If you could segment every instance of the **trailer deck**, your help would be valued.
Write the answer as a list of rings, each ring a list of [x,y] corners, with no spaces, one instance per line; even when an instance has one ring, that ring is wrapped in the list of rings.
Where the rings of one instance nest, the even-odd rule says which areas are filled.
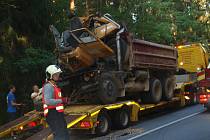
[[[129,110],[129,120],[130,122],[134,122],[138,121],[138,118],[141,117],[140,115],[151,112],[155,110],[162,109],[169,107],[180,106],[184,106],[185,104],[185,99],[183,95],[179,94],[170,101],[161,101],[160,103],[156,104],[144,104],[136,102],[131,100],[118,102],[113,104],[102,105],[90,104],[76,104],[68,106],[65,109],[65,117],[67,124],[67,128],[71,129],[72,130],[84,130],[89,131],[93,134],[97,133],[96,132],[97,126],[101,123],[98,119],[100,115],[104,113],[108,114],[112,119],[114,112],[125,109]],[[43,125],[44,127],[42,130],[28,138],[28,140],[44,139],[48,138],[51,139],[52,135],[51,130],[47,127],[45,119],[42,114],[41,112],[38,112],[34,110],[25,114],[24,116],[19,118],[0,127],[0,138],[2,138],[10,135],[12,136],[14,132],[24,132],[30,123],[35,122],[37,126],[38,125]]]
[[[34,122],[38,123],[41,123],[43,116],[42,118],[42,113],[38,112],[36,112],[35,110],[27,113],[23,116],[17,119],[6,124],[1,126],[0,129],[0,138],[4,137],[8,135],[12,135],[14,133],[12,132],[23,131],[31,122],[36,123]]]
[[[102,105],[74,105],[67,107],[66,107],[65,111],[67,124],[67,128],[71,129],[72,130],[87,130],[94,134],[95,134],[95,130],[99,122],[98,121],[98,115],[104,110],[111,111],[120,109],[126,106],[130,107],[130,122],[134,122],[138,121],[138,117],[140,117],[140,114],[151,112],[158,109],[162,109],[167,107],[180,106],[184,106],[184,99],[183,95],[178,97],[174,97],[171,101],[163,101],[157,104],[140,104],[134,101],[129,101],[119,102],[114,104]],[[46,139],[52,139],[52,134],[49,128],[46,128],[41,131],[30,137],[26,140]],[[82,126],[83,122],[90,124],[91,125],[86,126]]]

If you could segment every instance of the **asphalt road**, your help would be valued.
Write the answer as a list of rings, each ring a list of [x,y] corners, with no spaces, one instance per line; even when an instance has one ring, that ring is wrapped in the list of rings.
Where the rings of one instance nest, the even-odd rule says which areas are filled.
[[[102,137],[98,137],[98,138],[91,136],[82,136],[78,137],[72,136],[72,139],[81,139],[104,140],[210,140],[210,113],[205,110],[202,105],[193,105],[195,106],[186,107],[182,109],[176,110],[158,112],[151,115],[146,116],[142,118],[139,122],[134,124],[130,127],[126,129],[122,130],[116,130],[112,131],[109,135]]]

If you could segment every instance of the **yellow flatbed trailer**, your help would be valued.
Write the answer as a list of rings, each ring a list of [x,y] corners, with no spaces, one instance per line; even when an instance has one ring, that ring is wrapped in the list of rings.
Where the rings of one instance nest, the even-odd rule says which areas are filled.
[[[112,126],[116,128],[121,129],[128,127],[130,122],[136,122],[141,115],[142,114],[154,111],[154,110],[163,109],[168,107],[172,107],[177,106],[175,107],[183,106],[185,105],[185,101],[184,96],[180,95],[179,95],[175,97],[170,101],[163,101],[157,104],[140,104],[134,101],[124,101],[112,104],[102,105],[73,105],[66,107],[65,112],[67,124],[67,128],[71,130],[75,130],[75,131],[79,130],[91,132],[92,134],[103,135],[107,134],[110,130]],[[27,140],[48,139],[48,140],[52,139],[52,134],[49,128],[46,128],[41,131],[28,138]]]
[[[14,132],[17,133],[25,131],[25,130],[35,126],[36,125],[38,125],[42,123],[43,118],[40,112],[36,112],[35,110],[27,113],[23,116],[19,118],[4,125],[0,126],[0,139],[4,137],[13,135]]]

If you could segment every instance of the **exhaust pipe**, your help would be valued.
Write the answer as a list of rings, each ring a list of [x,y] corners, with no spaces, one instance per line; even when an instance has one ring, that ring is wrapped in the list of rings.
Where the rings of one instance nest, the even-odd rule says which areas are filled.
[[[118,66],[118,70],[121,71],[122,69],[122,67],[121,64],[122,66],[121,61],[121,53],[120,40],[120,35],[123,31],[124,33],[124,28],[123,28],[118,32],[117,33],[116,37],[117,51],[117,56]]]

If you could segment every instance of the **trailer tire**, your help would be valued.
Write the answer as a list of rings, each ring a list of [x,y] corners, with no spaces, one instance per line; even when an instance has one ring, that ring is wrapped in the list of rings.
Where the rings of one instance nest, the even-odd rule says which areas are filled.
[[[108,134],[111,128],[111,120],[109,116],[106,112],[101,112],[103,113],[100,113],[97,119],[98,123],[99,122],[95,130],[97,136],[103,136],[107,134],[107,132]]]
[[[154,78],[150,80],[150,89],[149,93],[146,94],[147,98],[146,96],[146,102],[155,103],[159,103],[162,97],[162,86],[160,80],[156,78]]]
[[[173,98],[174,94],[174,87],[175,85],[172,78],[166,77],[168,78],[163,79],[162,82],[162,86],[163,90],[162,88],[163,93],[163,97],[164,99],[169,101]]]
[[[114,114],[113,121],[112,119],[113,125],[114,127],[118,129],[124,129],[128,127],[130,123],[130,114],[128,109],[124,108],[117,110]]]
[[[97,94],[98,98],[100,99],[101,103],[106,104],[114,103],[116,101],[118,92],[119,91],[118,88],[117,79],[114,77],[109,73],[105,73],[103,74],[102,74],[99,80],[99,88]]]

